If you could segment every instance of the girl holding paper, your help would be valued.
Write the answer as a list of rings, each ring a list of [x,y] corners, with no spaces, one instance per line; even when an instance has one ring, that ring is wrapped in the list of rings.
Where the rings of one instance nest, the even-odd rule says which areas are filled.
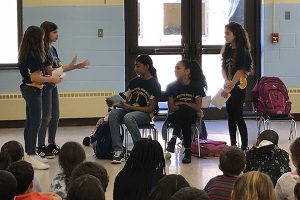
[[[183,60],[177,63],[175,67],[175,73],[177,80],[171,83],[167,86],[166,93],[166,97],[168,97],[168,104],[169,110],[172,114],[168,115],[168,120],[172,123],[174,127],[173,131],[173,135],[168,144],[167,151],[174,153],[175,149],[176,140],[180,135],[181,131],[183,136],[185,151],[185,155],[182,161],[184,163],[191,163],[191,125],[196,122],[197,116],[197,112],[200,112],[202,101],[202,97],[206,96],[204,89],[208,88],[207,87],[206,79],[199,64],[195,61]]]
[[[57,85],[52,83],[45,83],[42,93],[42,121],[40,129],[38,135],[38,147],[37,151],[38,155],[44,158],[54,158],[54,155],[58,155],[60,147],[55,143],[56,131],[58,126],[59,116],[59,97],[58,92]],[[57,41],[58,37],[58,26],[52,22],[46,21],[39,26],[45,31],[44,42],[44,48],[46,56],[46,59],[50,62],[52,67],[48,68],[47,75],[58,76],[62,77],[64,76],[63,72],[84,68],[90,64],[89,60],[86,60],[80,63],[76,64],[77,60],[77,56],[74,57],[71,62],[67,66],[62,64],[59,58],[56,50],[52,43]],[[48,146],[45,146],[45,140],[47,129],[49,133],[48,138]]]
[[[42,95],[42,91],[43,87],[45,87],[44,83],[48,82],[49,83],[57,84],[62,81],[60,77],[45,76],[46,69],[50,67],[50,63],[45,59],[45,54],[43,46],[43,39],[44,33],[42,29],[38,27],[34,26],[29,26],[25,32],[20,46],[19,53],[19,70],[22,77],[22,84],[20,85],[20,89],[23,97],[26,103],[26,121],[24,131],[25,149],[26,155],[25,156],[25,160],[31,163],[34,169],[48,169],[49,165],[42,163],[40,158],[36,156],[36,141],[41,122]]]
[[[247,78],[247,74],[251,71],[252,65],[251,48],[247,32],[241,25],[235,22],[231,22],[225,26],[225,37],[226,43],[221,52],[223,60],[222,67],[222,74],[225,81],[224,88],[222,95],[223,97],[227,98],[230,92],[231,95],[226,103],[226,107],[228,114],[228,124],[230,136],[231,144],[232,146],[236,146],[236,132],[238,127],[241,136],[242,146],[241,145],[242,150],[246,150],[248,147],[248,138],[247,127],[245,122],[243,118],[243,105],[245,98],[246,92]]]

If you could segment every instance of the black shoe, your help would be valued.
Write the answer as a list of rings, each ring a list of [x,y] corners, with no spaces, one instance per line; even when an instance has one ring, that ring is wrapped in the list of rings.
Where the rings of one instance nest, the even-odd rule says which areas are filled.
[[[54,159],[55,157],[55,155],[48,151],[48,150],[45,145],[39,145],[41,146],[37,147],[37,155],[41,157],[41,158]]]
[[[172,153],[176,152],[175,151],[176,138],[173,137],[173,139],[172,137],[168,143],[166,150],[167,151]]]
[[[187,163],[191,163],[191,149],[185,149],[184,154],[185,154],[183,160],[182,158],[182,163],[187,164]]]
[[[83,145],[86,146],[90,146],[91,142],[91,138],[89,137],[85,137],[83,140]]]
[[[121,162],[125,161],[125,159],[123,151],[115,151],[114,156],[112,162],[112,164],[121,164]]]
[[[243,152],[247,152],[249,149],[249,147],[243,147],[242,145],[241,149]]]
[[[46,147],[50,153],[55,154],[53,155],[58,155],[59,154],[60,148],[57,144],[53,143],[50,144]]]

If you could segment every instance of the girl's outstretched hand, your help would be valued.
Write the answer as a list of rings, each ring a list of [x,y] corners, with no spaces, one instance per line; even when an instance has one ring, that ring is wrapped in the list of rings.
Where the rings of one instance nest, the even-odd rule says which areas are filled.
[[[73,66],[76,67],[77,61],[77,56],[73,57],[69,65],[69,66]]]
[[[88,68],[86,67],[89,66],[91,64],[89,60],[87,59],[82,62],[76,65],[76,69]]]

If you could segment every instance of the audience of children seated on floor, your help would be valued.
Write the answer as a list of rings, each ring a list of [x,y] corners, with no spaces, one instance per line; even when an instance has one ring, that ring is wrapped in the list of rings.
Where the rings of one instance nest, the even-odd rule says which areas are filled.
[[[300,138],[295,139],[290,146],[291,160],[297,170],[291,171],[288,165],[288,153],[278,148],[278,134],[274,131],[263,131],[258,137],[256,146],[245,153],[237,147],[227,147],[221,154],[219,160],[219,168],[223,174],[212,178],[202,190],[194,185],[190,185],[183,175],[170,174],[166,176],[165,167],[165,161],[163,155],[163,149],[158,141],[146,138],[139,140],[135,145],[124,167],[119,173],[115,180],[110,180],[114,182],[113,199],[132,200],[204,200],[209,199],[216,200],[221,199],[244,200],[297,200],[300,196],[300,179],[298,174],[300,162]],[[73,200],[100,200],[105,199],[105,195],[109,181],[109,173],[100,163],[85,161],[85,153],[81,145],[75,142],[67,142],[62,146],[58,160],[63,172],[55,177],[50,190],[41,192],[38,180],[34,179],[34,171],[31,164],[23,160],[24,151],[22,145],[16,141],[10,141],[2,145],[0,156],[0,200],[29,200],[33,199],[52,200],[64,199]],[[59,191],[54,189],[59,182],[61,186]],[[277,163],[280,156],[282,156],[282,162]],[[268,168],[264,164],[268,165],[271,170],[264,170]],[[276,182],[279,172],[281,176]],[[255,154],[258,159],[252,159]],[[285,170],[278,170],[281,166]]]

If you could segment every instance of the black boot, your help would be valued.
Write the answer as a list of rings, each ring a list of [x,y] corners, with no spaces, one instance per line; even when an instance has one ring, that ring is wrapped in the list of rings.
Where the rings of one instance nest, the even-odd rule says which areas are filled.
[[[182,163],[188,164],[186,163],[191,163],[191,149],[189,148],[190,149],[185,149],[184,154],[184,158],[182,159]]]
[[[174,153],[175,151],[176,138],[174,137],[172,137],[168,143],[168,145],[166,149],[168,152]]]

